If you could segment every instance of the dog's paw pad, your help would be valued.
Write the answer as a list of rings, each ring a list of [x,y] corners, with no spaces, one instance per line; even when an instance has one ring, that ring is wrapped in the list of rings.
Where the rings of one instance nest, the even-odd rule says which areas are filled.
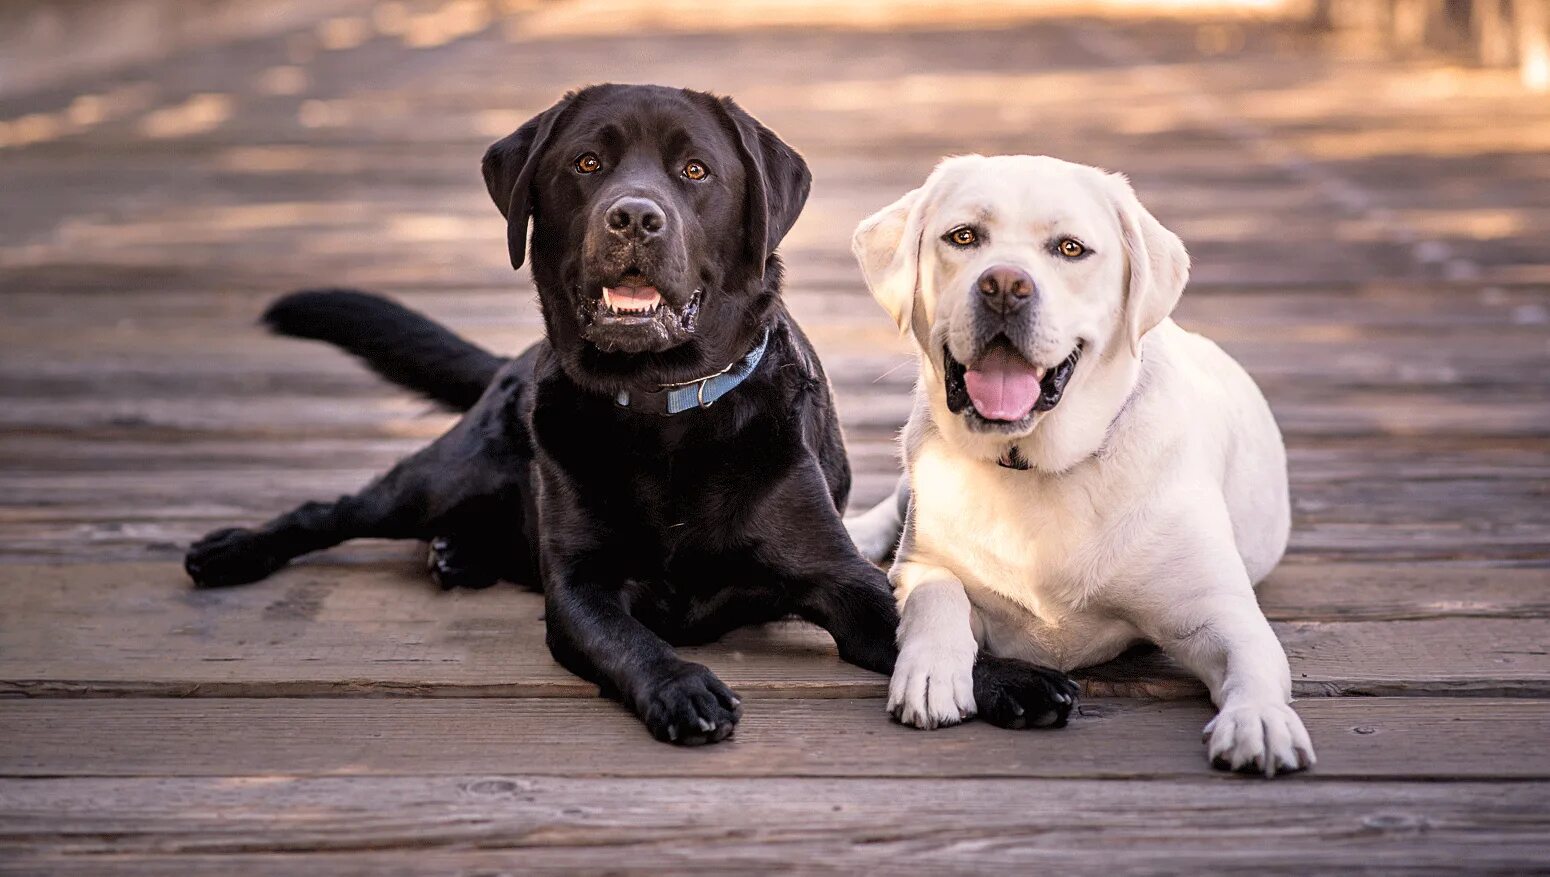
[[[1077,700],[1079,689],[1075,682],[1063,673],[1020,660],[981,656],[974,666],[974,692],[980,718],[1001,727],[1017,729],[1026,728],[1056,728],[1065,726]]]
[[[740,699],[705,667],[687,662],[672,678],[659,684],[639,705],[638,710],[648,729],[657,740],[681,745],[701,745],[722,741],[732,734],[740,716]]]
[[[1229,704],[1206,725],[1203,733],[1212,765],[1218,769],[1258,773],[1271,778],[1277,773],[1293,772],[1312,767],[1316,761],[1311,741],[1299,716],[1286,703],[1268,702],[1248,704]]]
[[[262,535],[251,530],[232,528],[212,532],[193,544],[185,556],[184,569],[197,585],[207,587],[245,584],[263,579],[286,564],[288,558],[273,553]]]

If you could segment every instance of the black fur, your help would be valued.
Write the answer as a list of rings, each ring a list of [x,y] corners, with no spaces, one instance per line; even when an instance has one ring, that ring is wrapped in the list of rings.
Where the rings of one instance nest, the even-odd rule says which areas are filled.
[[[978,716],[989,723],[1006,728],[1063,728],[1077,700],[1079,689],[1075,682],[1063,673],[1023,661],[986,655],[982,652],[977,657],[973,672],[974,692]]]
[[[431,541],[430,573],[444,587],[484,587],[502,578],[544,590],[549,650],[560,663],[631,707],[658,739],[684,744],[717,742],[733,732],[741,701],[707,669],[678,657],[671,645],[708,642],[735,628],[797,615],[830,631],[844,660],[887,674],[895,662],[896,609],[885,576],[858,554],[841,522],[851,478],[828,386],[814,351],[780,302],[781,262],[773,252],[806,200],[810,174],[799,156],[728,98],[650,86],[600,86],[573,93],[488,150],[484,178],[507,221],[512,264],[520,265],[530,222],[532,266],[547,337],[513,360],[501,360],[397,304],[357,291],[312,291],[285,297],[265,317],[277,332],[335,342],[395,382],[467,412],[451,430],[356,494],[303,506],[256,529],[219,530],[190,548],[185,567],[199,585],[255,582],[302,554],[362,536]],[[746,354],[768,332],[765,357],[743,383],[711,407],[664,417],[620,408],[614,396],[712,374]],[[665,305],[650,318],[622,318],[599,304],[602,288],[650,283]],[[987,695],[1015,692],[1024,711],[1047,711],[1019,662],[999,662],[984,672]],[[658,232],[615,228],[606,217],[624,198],[650,200],[664,222]],[[689,159],[711,169],[702,181],[679,173]],[[577,158],[594,155],[600,169],[582,173]]]
[[[276,334],[324,341],[336,345],[363,360],[376,374],[459,411],[465,411],[475,404],[505,360],[457,336],[418,313],[378,296],[351,290],[327,289],[295,292],[275,302],[264,313],[262,320]]]

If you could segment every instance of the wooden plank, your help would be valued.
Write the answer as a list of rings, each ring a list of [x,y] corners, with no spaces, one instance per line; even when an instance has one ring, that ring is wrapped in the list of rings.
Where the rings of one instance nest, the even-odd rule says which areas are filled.
[[[1399,295],[1378,298],[1354,310],[1350,322],[1331,316],[1345,313],[1340,295],[1308,293],[1305,307],[1325,310],[1305,315],[1267,295],[1185,297],[1179,316],[1181,325],[1217,341],[1271,388],[1292,375],[1306,375],[1337,386],[1392,385],[1420,387],[1471,384],[1506,386],[1545,383],[1543,373],[1512,371],[1511,363],[1540,355],[1547,318],[1544,301],[1490,304],[1457,292],[1475,307],[1471,317],[1429,303],[1435,296],[1421,292],[1409,318],[1383,321],[1372,310],[1410,308]],[[232,380],[244,372],[287,377],[298,385],[314,372],[328,379],[325,388],[384,387],[350,359],[324,345],[270,337],[255,324],[261,308],[286,288],[277,286],[267,295],[244,293],[242,303],[213,303],[209,313],[162,312],[171,305],[152,300],[142,314],[109,320],[69,319],[69,313],[24,306],[38,296],[24,296],[16,311],[28,317],[0,328],[0,342],[29,356],[0,358],[0,389],[23,395],[30,391],[23,378],[32,373],[55,381],[43,390],[67,389],[71,380],[86,389],[117,375],[127,388],[163,389],[156,377],[184,376],[191,392],[249,392],[264,384]],[[854,277],[842,289],[816,293],[795,289],[786,297],[840,384],[873,379],[877,364],[889,368],[914,354],[913,346],[899,336]],[[516,353],[539,336],[541,328],[530,288],[512,289],[498,306],[486,293],[456,291],[426,296],[393,294],[457,331],[499,351]],[[908,387],[914,378],[905,373],[889,384]],[[1437,345],[1438,332],[1449,334],[1449,345]],[[85,296],[79,307],[94,307],[95,296]],[[840,367],[850,360],[859,368]]]
[[[788,871],[982,873],[1012,868],[1091,867],[1097,855],[1110,870],[1171,874],[1252,870],[1279,873],[1433,870],[1445,872],[1539,871],[1550,839],[1546,783],[1208,782],[961,780],[948,785],[928,780],[787,779],[583,780],[481,772],[470,776],[305,778],[282,775],[220,779],[59,779],[0,782],[0,871],[64,874],[318,874],[503,873]]]
[[[74,331],[60,340],[16,329],[11,349],[27,349],[28,357],[0,357],[0,392],[21,399],[112,390],[131,399],[158,399],[174,392],[196,396],[250,396],[272,391],[367,398],[406,394],[373,377],[355,361],[324,345],[287,342],[213,321],[128,335],[124,330]],[[1450,346],[1438,347],[1435,328],[1388,336],[1316,326],[1287,325],[1275,328],[1233,329],[1190,322],[1238,358],[1260,383],[1272,402],[1300,400],[1310,394],[1302,385],[1347,391],[1379,388],[1445,394],[1468,390],[1494,398],[1514,399],[1512,391],[1545,386],[1544,373],[1514,367],[1541,354],[1543,328],[1504,332],[1482,329]],[[836,386],[843,390],[907,392],[915,381],[914,350],[898,338],[870,307],[865,313],[803,320]],[[497,351],[520,351],[539,336],[537,325],[509,326],[490,319],[473,325],[465,334]]]
[[[336,399],[292,393],[271,393],[258,398],[159,396],[107,400],[83,397],[11,400],[0,411],[0,432],[51,435],[134,435],[144,437],[256,436],[277,437],[300,434],[316,437],[386,437],[408,435],[434,436],[445,427],[446,420],[423,418],[429,403],[386,394],[343,404]],[[1494,399],[1471,387],[1398,390],[1392,389],[1303,389],[1294,396],[1287,390],[1272,394],[1272,406],[1282,430],[1289,438],[1415,436],[1542,438],[1550,434],[1550,403],[1541,392],[1496,393]],[[836,404],[844,428],[880,431],[899,428],[906,421],[912,401],[906,393],[875,395],[842,392]]]
[[[0,590],[6,592],[8,609],[0,619],[0,690],[31,695],[339,696],[357,693],[486,696],[576,696],[592,689],[553,663],[544,645],[541,597],[509,586],[474,592],[439,592],[406,565],[396,568],[355,569],[299,564],[258,585],[211,591],[194,590],[173,564],[0,565]],[[1543,648],[1544,621],[1535,618],[1459,616],[1409,621],[1279,621],[1275,625],[1291,659],[1295,689],[1303,696],[1342,694],[1550,694],[1550,657]],[[783,696],[847,696],[882,693],[886,680],[839,661],[827,634],[809,625],[791,622],[738,631],[716,645],[684,650],[684,655],[705,662],[740,690]],[[1141,655],[1083,673],[1090,694],[1179,697],[1199,693],[1198,683],[1154,656]],[[1531,571],[1499,580],[1520,595],[1506,598],[1537,606],[1544,575]],[[1299,584],[1319,574],[1290,572],[1271,586],[1282,606],[1297,605]],[[1381,572],[1351,586],[1386,591]],[[1446,579],[1432,578],[1434,586],[1447,592]],[[1318,614],[1349,617],[1327,608]],[[1399,584],[1417,581],[1395,573]]]
[[[265,472],[277,479],[329,477],[327,473],[376,473],[425,445],[414,437],[369,440],[341,438],[224,439],[218,437],[177,443],[133,438],[43,437],[16,434],[0,436],[0,477],[81,473],[115,475],[129,470],[159,477],[199,470],[220,479],[227,473]],[[1466,480],[1483,481],[1539,481],[1550,479],[1550,457],[1540,439],[1457,439],[1419,436],[1396,439],[1356,439],[1295,442],[1287,449],[1294,496],[1306,485],[1340,482],[1362,484]],[[897,434],[892,431],[855,430],[844,434],[853,470],[874,474],[898,470]],[[108,498],[98,494],[99,505]]]
[[[56,563],[179,563],[188,544],[213,528],[265,520],[277,511],[293,506],[300,497],[290,496],[270,506],[245,502],[227,505],[194,502],[161,508],[109,505],[93,508],[80,506],[0,508],[0,565],[32,565]],[[1387,524],[1358,521],[1308,522],[1299,515],[1287,561],[1310,564],[1437,564],[1545,568],[1548,550],[1543,524],[1484,521],[1468,526],[1411,521]],[[396,546],[362,540],[309,558],[306,562],[330,565],[397,560],[405,569],[418,563],[416,552],[407,542]],[[858,475],[851,509],[862,509],[888,495],[896,482],[896,475]]]
[[[252,461],[238,461],[240,440],[165,444],[170,456],[163,464],[131,465],[112,453],[60,467],[0,466],[0,562],[176,560],[185,546],[213,528],[264,520],[303,501],[355,492],[419,441],[362,440],[363,453],[347,461],[336,458],[286,460],[259,450]],[[1478,458],[1442,454],[1435,460],[1459,463],[1458,471],[1432,468],[1424,457],[1368,466],[1355,457],[1321,472],[1293,461],[1293,526],[1290,557],[1297,560],[1403,562],[1436,560],[1543,564],[1550,556],[1550,507],[1544,503],[1550,481],[1533,463],[1477,462]],[[855,447],[851,509],[862,509],[892,493],[900,471],[888,441],[869,440]],[[220,463],[199,462],[202,447],[225,445]],[[320,443],[330,448],[350,446],[351,440],[334,438]],[[393,448],[372,465],[372,447]],[[255,444],[284,447],[286,442],[272,438]],[[181,449],[187,456],[181,464],[173,455]]]
[[[220,508],[225,516],[273,515],[308,499],[355,492],[393,464],[399,453],[385,454],[377,461],[363,459],[365,453],[353,459],[315,467],[300,459],[293,467],[277,460],[271,469],[254,460],[201,465],[191,460],[177,469],[175,460],[160,470],[85,464],[75,471],[0,471],[0,506],[24,520],[28,510],[75,509],[82,519],[113,520],[108,515],[128,513],[132,519],[136,508]],[[1408,471],[1404,463],[1374,466],[1372,472],[1321,478],[1298,467],[1292,485],[1294,528],[1321,523],[1356,523],[1389,526],[1407,524],[1453,525],[1465,543],[1472,533],[1488,534],[1493,526],[1516,527],[1550,536],[1550,512],[1536,504],[1550,494],[1550,474],[1541,475],[1530,467],[1495,466],[1489,478],[1476,471],[1433,471],[1422,477],[1394,478],[1395,471]],[[901,473],[892,449],[884,443],[855,460],[853,473],[892,486]],[[364,448],[389,442],[361,442]],[[1354,460],[1346,465],[1353,470],[1362,464]]]
[[[0,777],[122,776],[435,775],[504,771],[568,777],[835,777],[1212,778],[1233,780],[1209,768],[1199,732],[1213,712],[1206,700],[1170,701],[1091,699],[1062,731],[1013,732],[974,722],[930,733],[898,725],[887,718],[882,698],[812,699],[749,698],[731,744],[689,749],[658,744],[624,708],[598,698],[115,699],[10,701],[0,713]],[[1441,698],[1316,698],[1296,702],[1320,757],[1311,779],[1550,779],[1550,753],[1541,743],[1550,732],[1550,701]]]
[[[1468,338],[1485,329],[1521,336],[1542,322],[1546,291],[1534,288],[1479,289],[1477,285],[1411,283],[1297,288],[1188,288],[1176,312],[1180,320],[1214,337],[1220,332],[1249,341],[1286,339],[1285,330],[1304,343],[1330,342],[1358,336],[1368,340],[1405,339],[1407,330],[1460,330]],[[199,325],[262,338],[257,320],[265,305],[288,290],[274,281],[255,291],[219,282],[213,267],[207,285],[182,290],[168,279],[141,272],[115,279],[116,287],[104,291],[86,284],[86,278],[32,291],[20,287],[5,294],[13,309],[6,330],[80,330],[117,326],[120,340]],[[519,270],[494,286],[442,286],[427,290],[396,287],[380,291],[464,334],[539,325],[529,274]],[[885,326],[887,318],[867,293],[853,259],[848,273],[837,283],[798,264],[791,265],[782,298],[800,321],[871,319]],[[499,218],[492,212],[478,215],[496,224],[489,240],[499,247]],[[0,279],[19,269],[0,265]],[[43,285],[52,278],[39,276],[29,280]],[[848,250],[823,254],[849,257]]]

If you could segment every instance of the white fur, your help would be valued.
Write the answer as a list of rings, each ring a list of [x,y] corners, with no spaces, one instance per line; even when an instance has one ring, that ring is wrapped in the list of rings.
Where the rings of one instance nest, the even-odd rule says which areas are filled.
[[[907,478],[901,478],[894,494],[884,499],[865,512],[845,519],[844,524],[852,540],[866,559],[878,565],[896,550],[907,507],[908,495]]]
[[[1268,774],[1312,765],[1312,747],[1291,702],[1288,663],[1252,592],[1285,552],[1290,520],[1285,456],[1280,434],[1264,398],[1245,371],[1211,341],[1181,329],[1169,317],[1188,276],[1184,246],[1140,205],[1124,178],[1046,157],[965,155],[943,161],[923,185],[860,225],[853,245],[875,296],[920,347],[920,376],[903,441],[911,501],[891,578],[902,606],[901,655],[890,692],[890,707],[903,721],[930,728],[971,715],[972,688],[963,700],[976,649],[1068,670],[1108,661],[1137,641],[1150,639],[1204,680],[1220,713],[1206,728],[1210,758],[1235,768],[1253,764]],[[946,405],[941,349],[966,358],[971,284],[992,263],[1027,269],[1038,287],[1035,366],[1052,367],[1080,342],[1085,350],[1057,408],[1038,415],[1019,436],[975,432]],[[985,244],[967,251],[940,242],[945,232],[967,221],[983,229]],[[1073,234],[1093,251],[1077,262],[1060,260],[1048,242]],[[1031,468],[1017,471],[996,464],[1013,444]]]
[[[960,622],[971,610],[962,586],[949,578],[916,587],[901,609],[899,636],[900,653],[890,685],[888,708],[903,722],[925,729],[954,724],[975,714],[972,672],[977,643],[970,629]]]

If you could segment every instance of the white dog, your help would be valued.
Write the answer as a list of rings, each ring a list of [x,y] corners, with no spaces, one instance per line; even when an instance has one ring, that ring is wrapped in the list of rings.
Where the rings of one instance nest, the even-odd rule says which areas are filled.
[[[1312,743],[1292,708],[1288,660],[1256,601],[1253,586],[1275,566],[1287,545],[1290,518],[1285,453],[1277,424],[1252,378],[1213,342],[1178,327],[1169,317],[1186,283],[1189,261],[1182,243],[1141,205],[1124,177],[1044,156],[963,156],[944,160],[922,186],[861,223],[852,244],[874,296],[921,348],[914,408],[902,438],[908,486],[851,525],[859,546],[876,556],[903,527],[891,576],[901,605],[900,652],[888,706],[901,721],[925,728],[955,723],[976,713],[974,667],[986,654],[1070,670],[1110,660],[1137,641],[1150,640],[1205,681],[1219,714],[1205,727],[1209,758],[1219,766],[1275,773],[1313,765]]]

